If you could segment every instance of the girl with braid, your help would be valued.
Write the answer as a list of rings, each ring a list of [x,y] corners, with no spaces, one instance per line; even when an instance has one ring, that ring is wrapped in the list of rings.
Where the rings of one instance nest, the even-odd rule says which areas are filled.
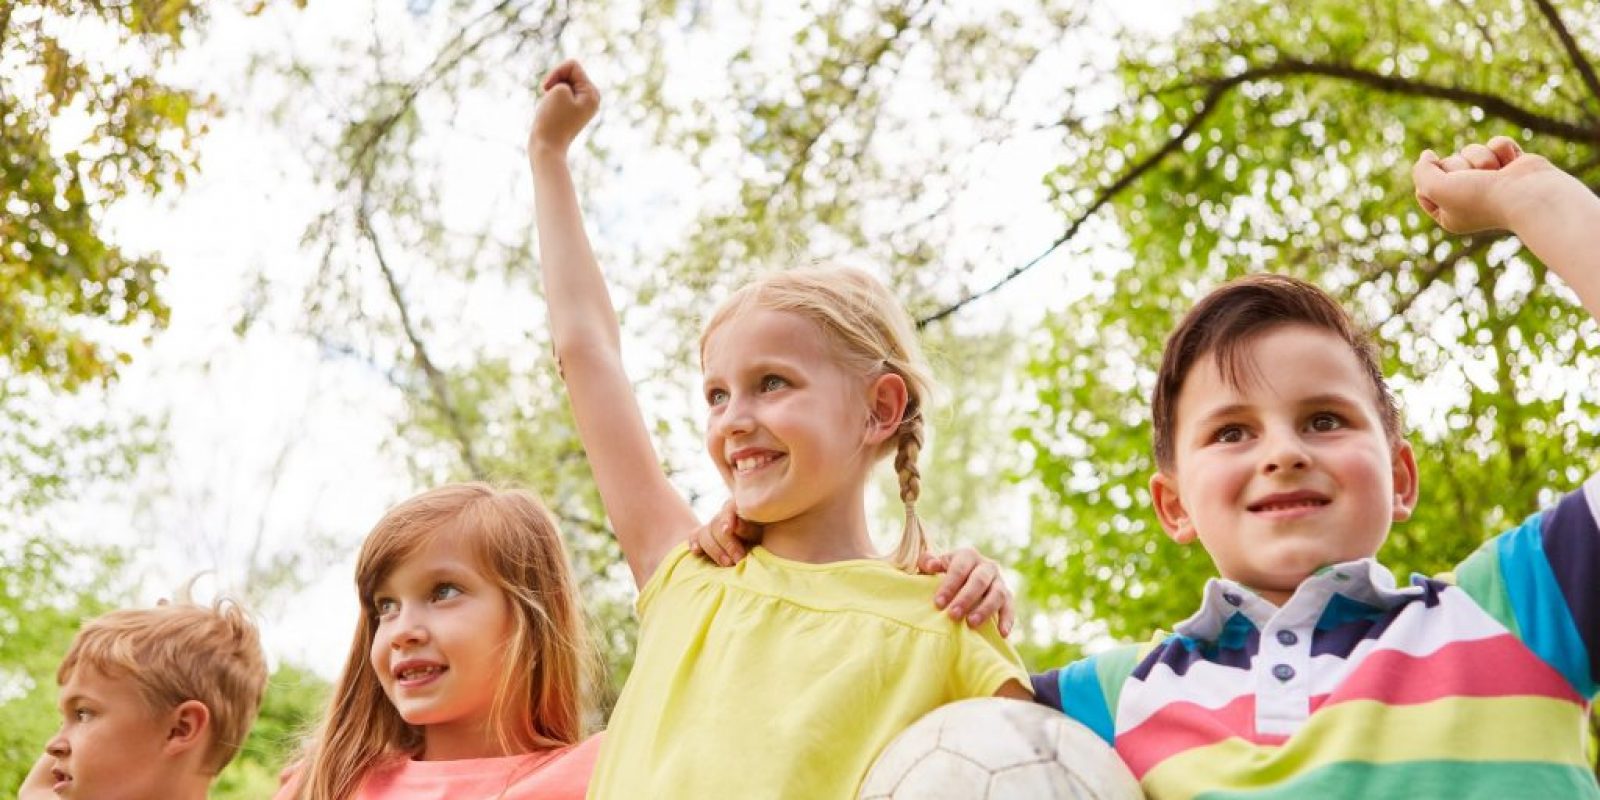
[[[915,574],[926,545],[914,508],[920,486],[917,467],[931,382],[908,316],[881,284],[860,271],[812,267],[771,276],[740,289],[713,313],[700,339],[708,453],[730,490],[739,517],[762,526],[762,542],[727,569],[693,555],[685,541],[701,524],[662,470],[623,364],[617,317],[588,242],[567,163],[569,145],[598,109],[598,92],[579,66],[569,60],[547,76],[528,145],[535,183],[542,278],[554,345],[579,432],[612,527],[639,588],[640,630],[635,662],[612,716],[589,792],[590,798],[830,798],[851,796],[879,750],[909,723],[943,703],[978,696],[1030,697],[1020,660],[990,621],[974,629],[934,607],[937,576]],[[869,538],[864,495],[873,466],[893,452],[907,510],[901,543],[891,556],[880,557]]]

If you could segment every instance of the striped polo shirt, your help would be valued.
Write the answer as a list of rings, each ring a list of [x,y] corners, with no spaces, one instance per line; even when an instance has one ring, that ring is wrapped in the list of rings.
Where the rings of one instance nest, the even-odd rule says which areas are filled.
[[[1600,789],[1587,763],[1586,712],[1600,677],[1600,475],[1575,492],[1483,545],[1451,574],[1398,586],[1390,572],[1370,558],[1336,565],[1309,577],[1280,609],[1231,580],[1209,580],[1199,613],[1146,644],[1120,647],[1032,677],[1036,699],[1077,719],[1112,744],[1152,799],[1275,798],[1600,798]]]

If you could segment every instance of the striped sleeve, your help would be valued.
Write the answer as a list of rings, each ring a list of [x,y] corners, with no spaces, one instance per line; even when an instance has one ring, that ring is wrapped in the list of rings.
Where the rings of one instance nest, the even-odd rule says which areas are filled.
[[[1036,701],[1061,711],[1093,731],[1109,745],[1113,744],[1115,735],[1115,712],[1123,685],[1135,668],[1142,651],[1148,650],[1148,646],[1126,645],[1076,661],[1062,668],[1031,676]]]
[[[1528,518],[1522,525],[1487,542],[1455,570],[1459,586],[1543,660],[1557,670],[1582,697],[1593,698],[1600,689],[1600,476],[1595,477],[1552,507]]]

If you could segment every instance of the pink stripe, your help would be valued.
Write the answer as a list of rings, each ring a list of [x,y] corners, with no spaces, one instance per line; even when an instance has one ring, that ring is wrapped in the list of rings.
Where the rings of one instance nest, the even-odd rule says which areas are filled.
[[[1375,700],[1388,705],[1406,705],[1424,703],[1447,697],[1467,697],[1542,696],[1583,704],[1582,700],[1559,673],[1532,653],[1510,633],[1484,639],[1451,643],[1426,656],[1417,656],[1394,650],[1377,650],[1368,655],[1326,700],[1328,705],[1357,700]]]
[[[1206,708],[1190,702],[1174,702],[1162,708],[1134,729],[1116,737],[1115,748],[1137,778],[1142,779],[1147,772],[1168,758],[1196,747],[1204,747],[1229,738],[1242,738],[1259,745],[1279,745],[1288,739],[1283,735],[1254,735],[1255,699],[1253,695],[1244,695],[1217,709]]]

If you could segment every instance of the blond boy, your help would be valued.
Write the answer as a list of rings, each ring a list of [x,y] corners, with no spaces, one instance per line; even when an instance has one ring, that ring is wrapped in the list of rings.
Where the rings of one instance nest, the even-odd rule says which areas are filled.
[[[209,608],[182,601],[148,609],[115,611],[84,623],[57,672],[61,726],[19,791],[19,799],[76,798],[99,800],[202,800],[214,778],[238,752],[258,712],[268,673],[255,627],[239,605],[221,599]]]

